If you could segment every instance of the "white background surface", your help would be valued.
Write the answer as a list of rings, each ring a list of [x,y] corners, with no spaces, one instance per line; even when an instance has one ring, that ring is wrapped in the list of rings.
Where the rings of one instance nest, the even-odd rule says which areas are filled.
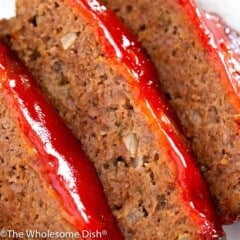
[[[203,9],[206,9],[212,12],[218,13],[225,21],[226,23],[239,32],[240,32],[240,0],[196,0]]]
[[[217,13],[232,27],[239,32],[240,32],[240,0],[197,0],[198,4],[204,9],[208,10],[212,12]],[[14,15],[14,0],[0,0],[0,18],[4,17],[8,18]],[[224,230],[227,232],[227,239],[230,240],[240,240],[240,223],[238,223],[228,226],[224,226]]]

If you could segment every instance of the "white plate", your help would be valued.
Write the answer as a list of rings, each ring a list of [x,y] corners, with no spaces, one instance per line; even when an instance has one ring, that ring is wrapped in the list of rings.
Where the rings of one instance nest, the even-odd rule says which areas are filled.
[[[219,14],[227,23],[239,32],[240,32],[240,0],[226,0],[228,1],[220,0],[197,0],[198,4],[205,9]],[[2,17],[8,18],[14,15],[15,9],[14,4],[14,0],[0,0],[0,18],[4,18]],[[238,223],[228,226],[224,226],[224,230],[226,231],[228,240],[240,240],[240,223]]]
[[[15,10],[15,1],[13,0],[0,0],[0,18],[11,18],[9,17],[14,16]]]

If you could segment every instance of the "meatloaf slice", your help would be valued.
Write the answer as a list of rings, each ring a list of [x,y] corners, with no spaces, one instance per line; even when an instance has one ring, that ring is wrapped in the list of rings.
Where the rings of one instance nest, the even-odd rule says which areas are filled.
[[[125,29],[115,15],[96,1],[84,0],[80,1],[70,0],[31,0],[17,0],[17,17],[11,21],[9,29],[9,37],[12,47],[24,61],[31,70],[43,90],[55,106],[59,113],[78,138],[89,158],[93,161],[104,186],[111,208],[118,221],[127,240],[151,240],[162,239],[177,240],[217,239],[221,234],[214,217],[206,188],[194,164],[183,138],[175,127],[168,107],[160,92],[155,70],[132,37]]]
[[[211,31],[207,30],[200,12],[191,0],[158,0],[154,1],[142,0],[135,1],[107,0],[105,3],[119,15],[138,38],[156,65],[160,76],[163,89],[166,95],[180,119],[185,134],[196,154],[200,169],[207,180],[218,211],[225,223],[229,223],[240,218],[240,140],[238,119],[240,108],[239,93],[234,92],[230,82],[236,78],[231,73],[239,75],[236,70],[227,72],[216,51],[217,41],[215,43],[211,35]],[[221,58],[225,53],[221,50]]]
[[[0,164],[1,168],[0,183],[0,195],[1,199],[0,206],[1,211],[0,224],[0,238],[12,239],[28,239],[32,238],[43,239],[88,239],[92,238],[106,240],[114,239],[119,240],[124,240],[109,207],[100,181],[93,165],[85,156],[77,140],[59,117],[54,109],[46,100],[37,87],[35,81],[23,65],[10,50],[0,41],[0,129],[1,133],[0,146]]]
[[[29,230],[35,230],[41,232],[45,232],[49,231],[56,232],[75,232],[74,228],[67,222],[61,213],[61,205],[52,195],[52,191],[34,167],[39,159],[35,146],[32,143],[26,136],[21,129],[17,119],[17,114],[2,87],[2,77],[0,83],[0,229],[0,233],[3,234],[2,230],[13,230],[17,233]],[[6,239],[12,238],[16,238],[16,235],[10,235],[13,233],[8,233],[8,238],[6,235]],[[3,239],[4,235],[0,235]],[[27,239],[25,234],[25,239]]]

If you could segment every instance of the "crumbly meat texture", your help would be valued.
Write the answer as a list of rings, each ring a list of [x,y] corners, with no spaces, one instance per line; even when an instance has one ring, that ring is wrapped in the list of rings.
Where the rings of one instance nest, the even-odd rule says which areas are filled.
[[[17,122],[16,117],[10,103],[1,89],[0,90],[0,214],[0,229],[13,230],[17,232],[23,232],[29,230],[43,232],[47,233],[47,231],[56,232],[75,232],[74,228],[68,224],[61,213],[61,207],[54,195],[50,187],[46,185],[36,170],[39,159],[36,153],[36,150],[21,131]],[[8,237],[16,237],[16,235],[12,236]],[[24,239],[28,239],[26,235]]]
[[[207,52],[202,44],[199,36],[178,0],[158,0],[154,1],[142,0],[135,1],[135,0],[124,1],[120,0],[106,0],[102,2],[112,9],[123,19],[126,24],[136,35],[157,67],[159,73],[163,89],[167,97],[176,111],[183,127],[185,135],[188,139],[197,156],[200,168],[208,182],[219,213],[227,221],[232,217],[240,218],[240,145],[239,126],[234,116],[239,114],[239,110],[234,107],[229,98],[229,90],[224,87],[222,83],[220,74],[211,61]]]
[[[199,239],[197,231],[201,230],[192,221],[182,203],[175,165],[166,153],[166,149],[158,142],[154,132],[136,104],[125,80],[104,55],[96,35],[95,27],[90,25],[80,13],[70,9],[63,1],[17,0],[17,18],[12,21],[10,31],[12,48],[17,51],[21,59],[26,63],[44,91],[65,121],[80,141],[85,152],[95,165],[102,182],[112,210],[127,240],[186,239],[190,240]]]
[[[9,24],[9,21],[5,19],[1,19],[0,22],[0,39],[3,38],[7,39],[6,38],[7,34],[8,36],[8,32],[9,26],[8,28]]]

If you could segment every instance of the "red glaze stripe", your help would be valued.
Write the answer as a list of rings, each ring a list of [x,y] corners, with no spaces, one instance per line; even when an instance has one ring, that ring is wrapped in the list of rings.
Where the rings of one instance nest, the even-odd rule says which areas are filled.
[[[182,190],[182,199],[190,216],[199,226],[199,234],[201,239],[217,239],[223,234],[219,224],[215,217],[208,192],[204,182],[202,180],[185,144],[181,140],[171,119],[172,114],[162,95],[156,71],[152,64],[146,58],[137,42],[126,29],[114,13],[108,10],[96,0],[65,0],[65,2],[71,6],[79,13],[85,17],[88,23],[92,25],[96,29],[100,43],[102,43],[103,49],[111,65],[115,67],[127,79],[129,84],[139,106],[145,114],[154,130],[159,136],[159,145],[165,145],[166,152],[176,165],[178,172],[178,176],[179,186]]]
[[[24,133],[30,140],[38,152],[39,162],[34,166],[45,180],[50,183],[63,207],[72,220],[68,219],[79,232],[81,234],[83,230],[88,230],[94,232],[98,231],[101,232],[106,230],[108,234],[93,239],[116,240],[124,240],[122,236],[108,206],[102,187],[92,163],[86,158],[82,151],[78,142],[73,136],[70,131],[59,118],[56,113],[37,88],[35,82],[26,69],[12,53],[0,42],[0,89],[4,92],[11,103],[11,107],[17,112],[17,117],[20,126]],[[83,239],[91,240],[91,236]]]
[[[234,43],[234,35],[240,39],[231,29],[227,29],[225,25],[218,20],[213,15],[207,14],[197,8],[195,2],[192,0],[179,0],[191,21],[206,50],[208,51],[210,60],[215,66],[221,76],[221,80],[224,85],[229,91],[229,97],[236,108],[240,110],[240,100],[239,102],[240,94],[240,46]],[[228,34],[225,30],[229,31]]]
[[[215,15],[207,13],[201,12],[201,18],[205,25],[205,31],[208,35],[210,40],[209,44],[210,43],[214,49],[215,48],[224,66],[228,76],[228,78],[238,98],[240,98],[240,36],[235,32],[231,29],[227,27],[220,19],[220,18]],[[208,28],[208,33],[207,31]]]

